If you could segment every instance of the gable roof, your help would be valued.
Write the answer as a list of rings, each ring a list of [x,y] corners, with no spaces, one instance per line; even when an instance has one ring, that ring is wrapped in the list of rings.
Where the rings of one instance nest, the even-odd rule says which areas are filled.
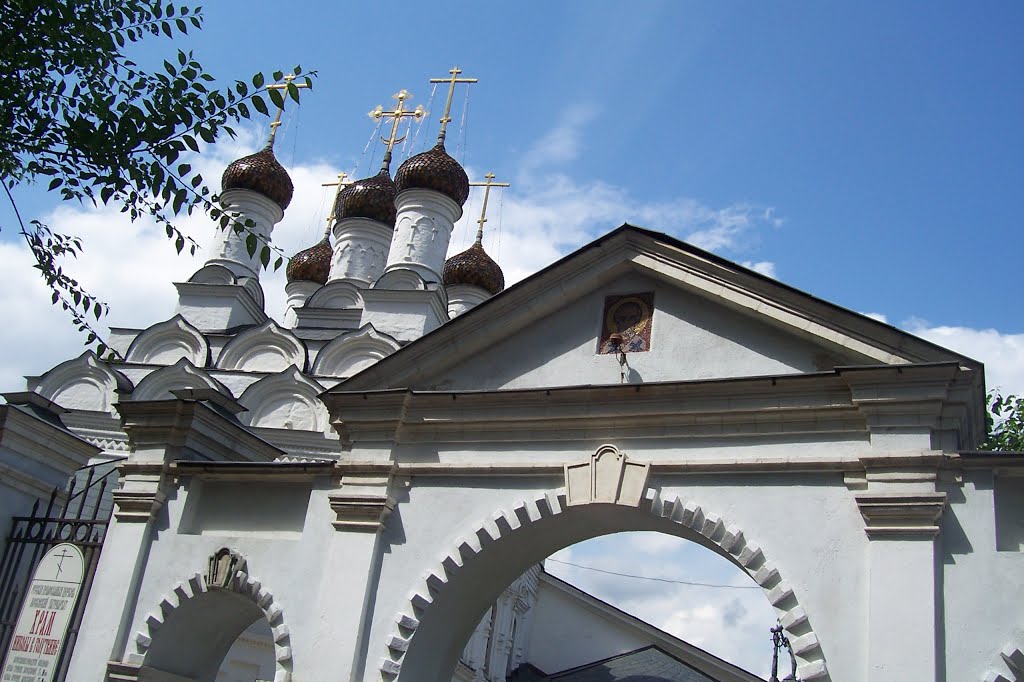
[[[705,679],[715,681],[716,677],[709,677],[681,659],[677,654],[686,656],[691,660],[699,660],[706,670],[717,670],[717,675],[727,675],[729,680],[761,680],[757,676],[699,647],[677,637],[611,604],[548,572],[542,565],[540,576],[542,582],[569,594],[588,607],[599,611],[605,616],[625,623],[641,631],[647,636],[655,640],[654,644],[599,661],[582,665],[562,672],[550,675],[550,679],[554,679],[569,672],[587,668],[643,651],[652,647],[695,671],[700,677],[692,678],[701,682]],[[623,664],[615,664],[619,670],[627,670],[631,666]],[[608,681],[620,678],[597,678]],[[675,680],[672,676],[660,679]],[[669,653],[665,650],[674,650],[676,654]],[[684,677],[680,678],[689,682],[688,678]]]
[[[551,675],[548,679],[552,681],[565,682],[716,682],[716,680],[704,674],[654,645],[645,647],[600,661]]]
[[[640,271],[803,338],[841,350],[845,355],[863,358],[863,364],[886,365],[953,362],[981,371],[981,363],[883,323],[823,300],[665,234],[624,224],[495,296],[338,385],[333,391],[373,390],[414,386],[427,376],[439,373],[509,337],[539,318],[552,313],[570,301],[627,272]]]

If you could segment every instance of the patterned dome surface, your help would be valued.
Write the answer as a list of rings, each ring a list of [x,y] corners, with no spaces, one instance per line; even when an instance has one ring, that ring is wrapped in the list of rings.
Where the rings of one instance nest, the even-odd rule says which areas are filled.
[[[461,206],[466,202],[469,194],[469,181],[466,172],[456,160],[446,153],[443,143],[438,142],[432,149],[409,158],[400,166],[395,179],[398,191],[415,188],[434,190],[444,194],[455,201]]]
[[[286,270],[286,278],[288,282],[299,281],[311,281],[323,285],[328,281],[333,253],[329,238],[325,237],[322,241],[311,247],[301,251],[291,258]]]
[[[335,219],[340,220],[344,218],[357,217],[372,219],[394,228],[396,219],[396,211],[394,200],[398,191],[387,170],[382,170],[376,175],[356,182],[346,187],[340,192],[335,208]]]
[[[291,203],[294,188],[290,176],[277,160],[269,145],[257,153],[243,157],[229,164],[222,175],[222,191],[232,189],[245,189],[257,192],[274,201],[284,210]]]
[[[493,295],[498,293],[504,289],[504,279],[502,271],[495,261],[488,256],[479,242],[475,242],[469,249],[453,256],[446,261],[443,270],[443,282],[445,286],[458,285],[471,285],[479,287],[487,291]]]

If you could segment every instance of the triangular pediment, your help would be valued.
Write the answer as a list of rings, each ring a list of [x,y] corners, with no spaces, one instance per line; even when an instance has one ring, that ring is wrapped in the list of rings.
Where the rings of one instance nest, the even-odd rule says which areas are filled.
[[[721,379],[828,371],[839,366],[894,365],[953,361],[977,369],[981,364],[867,317],[829,303],[668,236],[624,225],[446,324],[338,386],[341,391],[404,388],[427,390],[489,390],[621,383],[635,383]],[[608,338],[620,328],[632,342],[623,368]],[[651,310],[639,334],[632,319]]]

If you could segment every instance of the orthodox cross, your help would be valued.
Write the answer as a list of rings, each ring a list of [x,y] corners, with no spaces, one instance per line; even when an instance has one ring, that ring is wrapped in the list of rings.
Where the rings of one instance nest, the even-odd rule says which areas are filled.
[[[332,207],[328,214],[326,221],[325,238],[329,236],[338,201],[340,194],[344,187],[355,183],[352,181],[346,181],[347,174],[343,172],[339,173],[337,182],[329,183],[322,183],[321,186],[324,187],[336,186],[337,188],[332,205]]]
[[[445,141],[447,124],[451,121],[450,112],[456,83],[477,83],[479,79],[473,78],[459,78],[458,75],[463,72],[456,66],[449,71],[451,75],[450,78],[437,78],[428,80],[431,83],[449,83],[449,88],[443,116],[440,120],[440,129],[438,137],[438,143],[442,143]]]
[[[73,555],[68,553],[66,548],[62,548],[62,553],[54,556],[58,559],[57,572],[55,577],[59,577],[62,570],[62,564],[64,560],[72,557]]]
[[[510,187],[510,183],[496,183],[492,181],[496,176],[490,172],[485,175],[486,182],[476,182],[470,183],[470,186],[481,186],[485,187],[485,192],[481,211],[481,215],[478,221],[478,227],[476,239],[476,244],[482,244],[483,228],[486,221],[486,213],[490,189],[492,187]]]
[[[289,74],[282,79],[285,82],[272,84],[266,86],[267,90],[281,90],[286,91],[282,94],[286,96],[289,86],[294,85],[295,88],[307,88],[310,86],[305,83],[292,83],[296,78],[295,74]],[[272,148],[276,135],[277,128],[281,125],[281,118],[284,110],[282,98],[282,105],[278,107],[274,119],[270,125],[271,130],[268,141],[268,146]]]
[[[404,140],[406,136],[396,137],[399,124],[403,117],[413,117],[417,119],[421,118],[428,113],[419,104],[415,110],[408,111],[404,109],[404,101],[412,96],[408,91],[402,89],[392,97],[399,102],[393,111],[384,111],[380,104],[367,115],[376,120],[390,116],[393,120],[390,134],[388,138],[381,137],[381,141],[385,143],[387,147],[381,166],[381,171],[388,171],[392,157],[393,147]]]

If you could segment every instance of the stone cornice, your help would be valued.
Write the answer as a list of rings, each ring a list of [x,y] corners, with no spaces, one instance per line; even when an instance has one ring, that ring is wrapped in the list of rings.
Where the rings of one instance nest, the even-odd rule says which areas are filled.
[[[216,406],[190,399],[148,401],[124,401],[117,404],[122,420],[122,427],[128,435],[133,452],[144,451],[162,451],[162,460],[166,462],[186,459],[244,461],[271,461],[285,453],[247,430],[228,413]]]
[[[377,391],[329,391],[321,396],[331,411],[333,424],[346,442],[365,441],[390,442],[545,440],[558,433],[563,438],[621,438],[636,435],[668,437],[746,437],[783,434],[868,433],[871,429],[912,428],[926,434],[938,424],[950,385],[960,377],[960,368],[954,362],[894,367],[847,367],[828,372],[728,379],[486,391],[443,392],[396,389]]]
[[[65,479],[78,468],[87,464],[90,458],[99,454],[102,450],[74,434],[66,428],[44,420],[15,405],[0,405],[0,446],[8,448],[29,460],[61,472]]]
[[[946,503],[946,494],[941,492],[923,493],[862,493],[855,496],[859,510],[865,522],[865,531],[870,539],[932,539],[940,533],[939,521]]]
[[[120,489],[113,491],[114,513],[115,518],[123,522],[146,522],[151,518],[163,507],[166,500],[166,494],[159,490],[128,490]]]

